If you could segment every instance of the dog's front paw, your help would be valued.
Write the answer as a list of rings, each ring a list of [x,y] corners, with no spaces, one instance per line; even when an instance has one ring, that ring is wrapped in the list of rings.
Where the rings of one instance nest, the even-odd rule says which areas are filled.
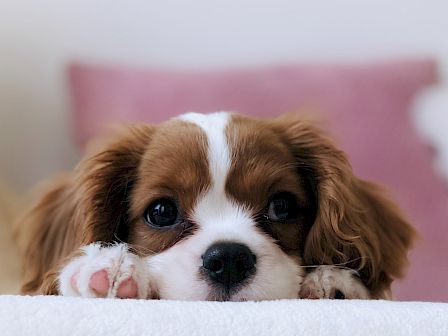
[[[303,282],[299,293],[299,297],[305,299],[369,299],[369,294],[367,289],[364,285],[355,275],[354,271],[347,269],[339,268],[335,266],[326,266],[320,266],[306,276]]]
[[[143,261],[136,255],[129,252],[126,244],[117,244],[110,246],[101,246],[98,242],[81,248],[82,255],[70,261],[61,271],[59,277],[59,290],[60,294],[68,296],[95,297],[122,298],[138,298],[143,299],[149,297],[151,293],[149,278]]]

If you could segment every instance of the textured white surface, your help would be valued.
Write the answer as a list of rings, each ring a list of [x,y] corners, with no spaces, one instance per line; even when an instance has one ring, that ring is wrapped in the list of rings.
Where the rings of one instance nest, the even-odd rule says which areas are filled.
[[[118,300],[65,298],[61,297],[38,297],[0,296],[0,332],[1,336],[24,335],[80,335],[84,336],[93,335],[99,336],[104,335],[201,335],[258,335],[323,335],[360,335],[364,336],[385,335],[448,335],[448,304],[436,303],[372,301],[335,301],[327,300],[315,301],[301,300],[234,303]]]

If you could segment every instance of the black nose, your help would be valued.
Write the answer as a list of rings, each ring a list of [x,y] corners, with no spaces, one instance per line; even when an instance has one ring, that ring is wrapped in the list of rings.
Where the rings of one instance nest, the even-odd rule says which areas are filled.
[[[237,243],[231,243],[221,242],[213,245],[208,248],[203,256],[203,267],[210,279],[225,286],[228,289],[244,280],[254,273],[255,269],[256,257],[247,246]]]

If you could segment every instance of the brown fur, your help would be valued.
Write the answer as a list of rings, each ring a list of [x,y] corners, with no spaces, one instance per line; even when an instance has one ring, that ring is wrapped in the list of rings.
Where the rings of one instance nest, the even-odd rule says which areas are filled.
[[[416,234],[398,207],[385,197],[385,192],[378,186],[355,177],[345,154],[340,150],[319,130],[296,116],[282,116],[273,122],[273,127],[288,145],[296,159],[297,169],[308,174],[314,186],[318,206],[316,219],[306,239],[304,255],[304,262],[309,265],[340,264],[360,271],[361,278],[371,292],[371,297],[384,298],[389,297],[391,281],[404,275],[404,269],[407,264],[407,252],[411,247]]]
[[[272,129],[270,122],[261,121],[239,116],[234,116],[231,125],[226,132],[232,152],[231,156],[235,158],[227,179],[226,187],[228,195],[237,201],[251,209],[253,213],[258,214],[260,228],[273,237],[284,251],[290,255],[302,257],[305,239],[315,215],[311,191],[307,187],[307,182],[302,174],[297,171],[294,157],[288,147]],[[299,218],[292,223],[271,223],[263,220],[262,215],[266,213],[270,197],[279,192],[289,192],[295,196],[301,209]]]
[[[122,210],[128,200],[128,190],[137,179],[136,168],[153,131],[151,127],[143,125],[130,127],[120,131],[114,138],[105,141],[76,168],[74,173],[52,181],[36,204],[18,221],[17,228],[23,253],[24,280],[21,291],[27,294],[43,293],[48,294],[56,294],[56,278],[60,268],[71,254],[76,253],[78,248],[96,241],[111,242],[120,237],[122,227],[127,225],[128,214]]]
[[[133,192],[131,210],[133,224],[130,233],[129,241],[140,254],[146,255],[163,251],[194,232],[197,224],[186,220],[177,229],[164,231],[153,229],[144,222],[141,217],[146,207],[154,201],[161,197],[168,197],[179,201],[179,209],[183,210],[182,218],[189,218],[189,212],[193,210],[195,202],[199,195],[207,189],[210,184],[210,179],[207,160],[207,148],[206,137],[197,126],[179,121],[171,121],[166,125],[160,126],[153,138],[142,159],[139,170],[140,181]]]
[[[402,276],[407,260],[406,255],[415,234],[396,206],[386,198],[378,186],[355,178],[345,155],[319,130],[296,116],[286,116],[271,120],[262,121],[236,116],[227,133],[233,157],[245,159],[237,161],[229,174],[226,190],[233,198],[260,212],[266,205],[266,196],[274,190],[289,191],[296,196],[304,210],[304,216],[300,224],[269,228],[271,234],[279,240],[285,250],[299,251],[307,265],[340,263],[359,270],[362,279],[374,297],[386,297],[392,280]],[[146,206],[158,197],[170,195],[180,201],[186,219],[198,195],[209,187],[210,181],[207,164],[206,139],[198,127],[179,121],[170,121],[157,127],[143,125],[129,127],[101,145],[76,168],[75,172],[55,180],[43,196],[19,223],[22,240],[25,273],[22,293],[57,294],[57,276],[60,268],[81,246],[98,241],[108,243],[119,240],[130,242],[139,254],[152,254],[164,250],[195,230],[195,223],[188,222],[178,231],[155,231],[142,222],[141,216]]]

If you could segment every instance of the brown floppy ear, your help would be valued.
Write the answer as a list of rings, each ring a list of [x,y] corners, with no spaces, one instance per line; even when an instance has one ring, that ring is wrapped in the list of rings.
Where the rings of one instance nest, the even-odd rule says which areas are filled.
[[[407,253],[416,235],[413,229],[395,204],[385,197],[384,191],[375,184],[361,180],[354,176],[346,155],[334,145],[332,141],[310,123],[290,114],[279,118],[274,121],[279,134],[287,144],[296,159],[298,171],[308,177],[314,191],[317,205],[316,218],[306,238],[303,259],[307,265],[340,264],[358,271],[362,280],[370,290],[372,297],[383,298],[389,297],[391,283],[394,279],[402,277],[407,263]]]
[[[21,292],[24,294],[33,294],[37,293],[42,283],[45,274],[53,265],[57,264],[59,258],[63,255],[67,255],[74,247],[77,240],[79,239],[78,232],[74,230],[72,219],[75,203],[72,185],[72,177],[69,173],[56,177],[46,185],[38,191],[40,195],[35,203],[28,209],[24,213],[15,224],[15,237],[22,255],[22,264],[23,272]],[[48,292],[48,294],[57,294]]]
[[[76,179],[78,203],[78,210],[75,214],[75,218],[83,218],[81,244],[85,245],[97,241],[109,242],[118,241],[126,241],[128,232],[129,199],[134,186],[138,179],[138,170],[143,156],[155,130],[155,126],[143,125],[121,127],[111,137],[101,139],[92,146],[94,154],[82,161],[77,169]]]
[[[16,223],[16,235],[22,251],[24,275],[22,293],[32,293],[57,294],[56,278],[61,262],[76,251],[80,247],[97,241],[108,242],[126,240],[128,224],[128,205],[130,192],[137,179],[140,161],[154,131],[152,126],[141,125],[124,127],[111,136],[96,143],[92,152],[72,172],[51,181],[43,191],[35,204]]]

